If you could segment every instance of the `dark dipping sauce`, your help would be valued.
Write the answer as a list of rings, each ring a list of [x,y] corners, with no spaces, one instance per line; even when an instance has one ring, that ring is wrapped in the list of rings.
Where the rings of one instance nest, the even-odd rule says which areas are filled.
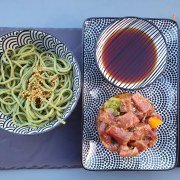
[[[128,83],[134,83],[139,82],[143,80],[149,76],[151,74],[155,67],[157,59],[157,55],[156,48],[153,41],[152,40],[148,35],[138,29],[126,28],[127,29],[120,30],[113,33],[108,39],[104,45],[102,53],[102,63],[108,75],[121,82]]]

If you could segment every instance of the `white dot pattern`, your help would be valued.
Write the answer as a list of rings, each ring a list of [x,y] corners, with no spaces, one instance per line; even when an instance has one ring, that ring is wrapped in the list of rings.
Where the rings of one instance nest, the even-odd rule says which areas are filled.
[[[139,156],[131,158],[122,158],[116,153],[112,153],[105,148],[100,141],[98,136],[96,124],[96,116],[97,116],[99,107],[108,99],[115,94],[127,92],[136,92],[132,90],[124,90],[109,83],[101,74],[96,64],[95,57],[95,48],[97,39],[103,30],[110,24],[119,19],[113,18],[90,18],[84,22],[84,87],[83,91],[84,95],[83,100],[83,116],[84,120],[83,127],[83,136],[82,159],[83,165],[86,169],[93,170],[116,170],[120,169],[129,170],[164,170],[173,168],[176,163],[176,150],[177,146],[176,142],[177,130],[177,92],[178,84],[177,80],[178,74],[178,29],[176,23],[170,20],[157,20],[149,19],[150,22],[154,23],[164,35],[168,49],[168,61],[165,70],[154,83],[142,89],[138,90],[141,94],[148,98],[154,105],[157,112],[161,114],[163,118],[163,125],[158,130],[158,141],[153,147],[142,153]]]

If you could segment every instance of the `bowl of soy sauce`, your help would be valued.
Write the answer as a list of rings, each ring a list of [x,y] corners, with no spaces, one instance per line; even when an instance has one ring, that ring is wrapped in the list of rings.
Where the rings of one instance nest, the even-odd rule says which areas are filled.
[[[126,89],[139,89],[144,87],[154,82],[164,70],[166,65],[167,59],[167,47],[165,39],[160,30],[152,23],[144,19],[132,17],[128,17],[116,21],[105,28],[99,37],[97,41],[95,54],[97,63],[99,69],[103,75],[108,81],[116,86]]]

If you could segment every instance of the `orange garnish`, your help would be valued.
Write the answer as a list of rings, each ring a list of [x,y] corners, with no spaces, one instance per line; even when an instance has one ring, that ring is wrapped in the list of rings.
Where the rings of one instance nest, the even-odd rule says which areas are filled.
[[[162,120],[156,117],[150,117],[148,120],[148,124],[152,127],[150,128],[154,128],[152,129],[156,128],[162,124]]]

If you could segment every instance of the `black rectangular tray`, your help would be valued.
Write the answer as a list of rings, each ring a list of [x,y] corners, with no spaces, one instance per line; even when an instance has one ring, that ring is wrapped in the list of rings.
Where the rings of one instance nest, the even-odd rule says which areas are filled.
[[[19,135],[11,133],[0,128],[0,169],[11,169],[34,168],[68,168],[81,167],[81,108],[82,110],[81,97],[75,109],[66,122],[67,122],[65,126],[59,126],[51,131],[42,134],[36,135]],[[82,69],[82,48],[81,44],[82,40],[82,29],[62,29],[44,28],[40,29],[41,30],[52,35],[53,35],[66,44],[67,47],[72,51],[80,66]],[[0,35],[16,30],[22,28],[4,28],[0,27]]]
[[[36,169],[43,168],[78,168],[82,167],[81,158],[81,132],[82,102],[81,97],[72,115],[68,118],[66,126],[60,126],[49,132],[43,134],[30,136],[26,136],[13,134],[1,129],[0,130],[0,169],[23,169],[32,168]],[[82,30],[75,28],[70,29],[68,28],[42,28],[38,30],[44,31],[53,35],[63,41],[67,46],[74,54],[82,70]],[[8,28],[0,27],[0,36],[3,34],[22,28]],[[178,160],[177,167],[180,167],[180,151],[178,148]],[[178,144],[180,144],[180,138],[178,138]],[[180,39],[180,29],[179,31],[179,41]]]

